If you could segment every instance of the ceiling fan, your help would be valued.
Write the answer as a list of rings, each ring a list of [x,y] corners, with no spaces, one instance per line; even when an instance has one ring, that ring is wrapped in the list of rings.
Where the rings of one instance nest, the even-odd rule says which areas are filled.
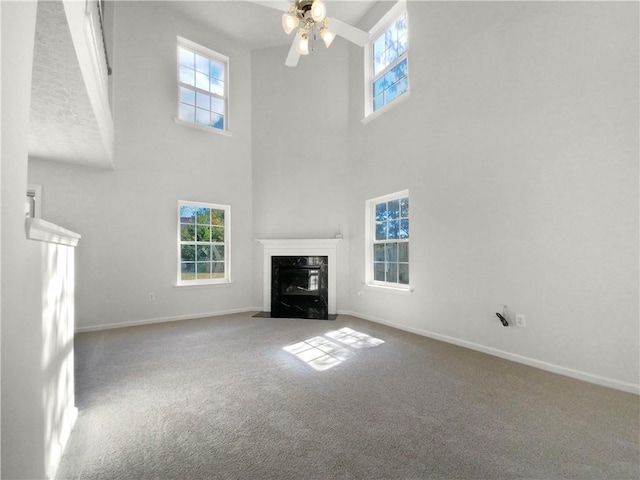
[[[283,29],[288,35],[297,29],[295,36],[285,62],[285,66],[294,67],[298,64],[300,55],[309,55],[309,42],[321,37],[328,49],[336,35],[340,36],[360,46],[364,46],[369,40],[369,34],[353,26],[334,18],[327,17],[327,10],[323,0],[294,0],[289,5],[282,17],[282,23]]]

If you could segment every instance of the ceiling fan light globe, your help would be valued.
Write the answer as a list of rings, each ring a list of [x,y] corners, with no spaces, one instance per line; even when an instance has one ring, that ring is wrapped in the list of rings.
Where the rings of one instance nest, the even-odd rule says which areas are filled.
[[[326,6],[322,0],[314,0],[311,7],[311,16],[314,21],[317,22],[323,21],[326,16]]]
[[[325,44],[326,48],[329,48],[335,38],[336,34],[323,27],[320,31],[320,35]]]
[[[296,51],[301,55],[308,55],[309,53],[309,46],[308,35],[305,33],[299,33],[297,42],[296,47]]]
[[[282,17],[282,25],[284,32],[288,35],[298,26],[299,22],[298,17],[294,14],[288,13],[284,13]]]

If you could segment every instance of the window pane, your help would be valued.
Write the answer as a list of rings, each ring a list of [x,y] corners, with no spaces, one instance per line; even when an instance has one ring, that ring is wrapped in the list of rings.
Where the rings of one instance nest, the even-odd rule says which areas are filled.
[[[190,105],[195,105],[195,92],[192,90],[187,88],[181,87],[180,88],[180,102],[183,103]]]
[[[214,242],[224,242],[224,228],[222,227],[211,227],[211,241]]]
[[[213,262],[212,265],[212,269],[211,278],[224,278],[225,274],[225,266],[224,262]]]
[[[221,63],[214,61],[216,60],[211,60],[210,67],[210,75],[212,78],[216,78],[222,80],[224,80],[224,65]]]
[[[396,75],[396,79],[399,79],[407,76],[407,58],[406,58],[395,67],[394,68]]]
[[[405,35],[400,36],[398,40],[398,56],[402,55],[403,54],[407,51],[408,45],[408,37],[405,33]]]
[[[211,249],[212,260],[219,261],[224,261],[224,245],[213,245],[212,244]]]
[[[406,36],[407,32],[407,18],[406,11],[396,22],[396,26],[398,38],[402,37],[403,35]]]
[[[388,202],[388,218],[391,219],[395,219],[399,218],[400,214],[400,201],[398,200],[393,200]]]
[[[398,239],[399,237],[399,221],[397,220],[393,220],[388,222],[388,239]]]
[[[192,69],[194,68],[194,53],[185,49],[181,47],[179,47],[179,55],[180,65],[182,65]]]
[[[195,107],[187,105],[181,103],[180,106],[180,119],[186,121],[191,122],[195,122]]]
[[[376,240],[386,240],[387,238],[387,223],[385,222],[377,222],[376,225]]]
[[[392,85],[396,82],[396,70],[394,69],[390,69],[384,76],[385,81],[385,85],[388,87]]]
[[[374,280],[379,281],[385,281],[385,264],[383,263],[374,263]]]
[[[400,200],[400,216],[404,218],[408,218],[409,216],[409,199],[410,198],[406,197]]]
[[[376,210],[376,215],[375,219],[377,223],[378,222],[383,221],[387,219],[387,206],[386,201],[382,203],[376,204],[375,208]]]
[[[408,88],[408,81],[407,77],[405,77],[399,81],[396,86],[397,92],[397,96],[399,96],[407,92]]]
[[[198,72],[201,72],[207,75],[208,75],[209,71],[209,59],[203,56],[196,54],[195,57],[195,67]]]
[[[195,263],[183,263],[185,262],[181,263],[181,280],[194,280],[195,278]]]
[[[225,226],[224,225],[224,217],[225,211],[223,210],[212,209],[211,212],[211,225]]]
[[[396,85],[392,85],[389,89],[385,91],[384,100],[385,104],[387,104],[394,100],[397,96],[397,87]]]
[[[194,261],[195,259],[195,245],[182,245],[181,248],[181,261]]]
[[[384,89],[385,84],[384,81],[384,75],[374,82],[373,87],[373,93],[374,97],[382,93]]]
[[[197,261],[201,262],[202,261],[210,261],[211,259],[211,246],[207,245],[199,245],[197,248]]]
[[[209,262],[199,262],[195,265],[197,265],[196,278],[199,279],[210,279],[211,277],[210,270],[211,272],[211,263]]]
[[[398,56],[398,51],[396,43],[394,42],[393,44],[389,45],[387,51],[386,55],[387,59],[387,64],[390,64],[396,61]]]
[[[399,242],[398,257],[398,261],[408,263],[409,261],[409,243],[407,242],[401,242],[400,244]]]
[[[212,78],[210,81],[209,90],[210,92],[220,96],[224,97],[224,81],[218,79]]]
[[[210,240],[210,227],[208,226],[197,226],[197,241],[200,242],[209,242]]]
[[[394,242],[393,243],[389,243],[385,244],[385,260],[388,262],[397,262],[398,260],[398,244]]]
[[[401,219],[400,222],[399,238],[400,238],[404,239],[409,238],[409,219]]]
[[[184,241],[194,241],[195,239],[195,227],[192,225],[181,225],[181,240]]]
[[[210,121],[210,111],[201,109],[197,108],[199,109],[196,109],[196,123],[204,125],[209,125]]]
[[[197,223],[203,225],[209,225],[210,223],[210,209],[208,208],[198,208],[197,207],[196,212]]]
[[[196,106],[203,109],[210,110],[211,106],[211,101],[210,103],[211,98],[209,95],[197,92],[196,97]]]
[[[409,238],[409,220],[407,219],[401,219],[400,222],[400,229],[398,233],[398,238],[404,239],[405,238]]]
[[[373,54],[374,76],[375,76],[385,68],[387,64],[385,60],[385,35],[381,34],[374,42],[373,47]]]
[[[398,267],[398,283],[405,284],[409,284],[409,265],[407,264],[399,264]]]
[[[395,263],[387,263],[386,281],[389,282],[393,283],[397,283],[398,273],[398,265]]]
[[[210,81],[208,75],[199,72],[195,72],[195,86],[200,89],[205,90],[209,90]]]
[[[385,245],[383,244],[374,244],[373,249],[374,247],[374,261],[377,262],[384,262],[385,256]]]
[[[398,36],[397,34],[397,30],[396,23],[394,23],[386,30],[385,35],[385,45],[388,50],[392,45],[395,45]]]
[[[188,206],[182,205],[184,206],[180,206],[180,223],[187,223],[194,224],[196,217],[196,211],[197,211],[196,207]]]
[[[213,97],[212,99],[211,97],[211,111],[214,112],[221,114],[224,114],[224,100],[217,98]]]
[[[195,85],[195,73],[193,69],[188,68],[184,66],[180,66],[180,82],[186,84],[191,85],[191,86]]]
[[[222,130],[224,130],[224,116],[215,113],[211,113],[211,127]]]
[[[374,98],[373,110],[375,111],[376,110],[384,105],[384,96],[381,94]]]

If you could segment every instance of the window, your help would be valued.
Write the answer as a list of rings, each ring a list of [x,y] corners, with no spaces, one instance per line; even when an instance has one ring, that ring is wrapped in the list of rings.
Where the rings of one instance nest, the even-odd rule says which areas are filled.
[[[228,132],[228,65],[229,61],[227,57],[182,38],[178,36],[178,120],[189,124],[193,124],[216,131]]]
[[[178,285],[187,285],[209,283],[228,283],[230,279],[229,245],[230,215],[230,206],[179,201],[178,212]]]
[[[367,284],[395,287],[408,290],[409,286],[409,191],[400,192],[367,201]]]
[[[377,111],[390,104],[399,97],[408,92],[408,37],[407,14],[405,1],[401,1],[396,4],[380,21],[370,32],[372,40],[365,48],[365,56],[366,80],[365,117]]]

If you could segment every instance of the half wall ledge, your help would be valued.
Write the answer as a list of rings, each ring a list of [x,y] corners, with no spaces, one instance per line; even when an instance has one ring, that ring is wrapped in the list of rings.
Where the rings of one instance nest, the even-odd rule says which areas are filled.
[[[81,235],[50,222],[45,221],[39,218],[27,218],[25,223],[26,235],[28,239],[64,245],[74,247],[76,247],[81,236]]]

